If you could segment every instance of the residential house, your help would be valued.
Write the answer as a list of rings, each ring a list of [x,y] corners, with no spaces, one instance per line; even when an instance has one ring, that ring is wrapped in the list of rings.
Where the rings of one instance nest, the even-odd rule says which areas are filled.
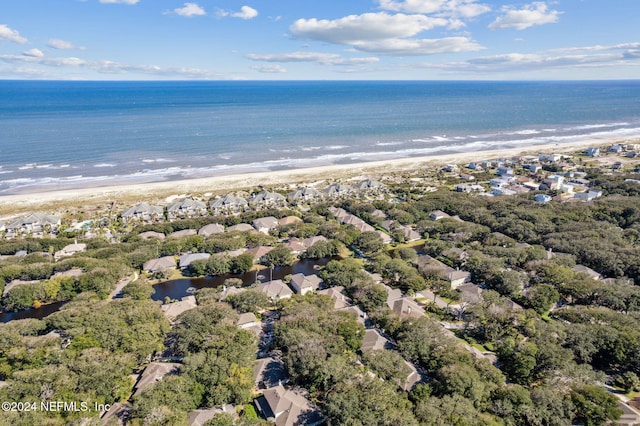
[[[270,356],[258,359],[254,362],[253,371],[253,378],[257,388],[260,389],[265,389],[272,388],[284,382],[288,381],[283,361],[281,359],[274,356]]]
[[[416,241],[422,238],[422,237],[419,233],[408,226],[400,224],[400,223],[393,220],[387,220],[381,223],[381,227],[390,232],[400,232],[404,238],[406,242]]]
[[[543,169],[542,168],[539,164],[527,164],[522,167],[526,170],[527,170],[532,173],[536,173]]]
[[[378,330],[374,329],[366,329],[362,342],[361,351],[372,350],[383,350],[392,349],[394,345],[386,338],[381,335]]]
[[[544,204],[550,202],[552,199],[552,197],[546,194],[536,194],[534,197],[535,202],[541,203]]]
[[[236,325],[241,328],[246,329],[252,328],[256,326],[259,326],[259,322],[256,316],[253,312],[246,312],[248,313],[243,313],[239,315]]]
[[[165,256],[158,258],[149,260],[143,264],[142,270],[151,274],[156,273],[163,273],[171,269],[176,269],[176,262],[174,256]]]
[[[440,210],[434,210],[429,213],[429,217],[430,219],[436,221],[444,218],[448,218],[451,216],[446,213]]]
[[[277,301],[277,300],[290,298],[293,294],[292,290],[281,280],[274,280],[263,283],[257,288],[264,293],[272,300]]]
[[[243,288],[238,288],[234,286],[229,286],[223,285],[221,289],[220,293],[218,293],[218,300],[222,301],[222,302],[226,301],[229,296],[233,296],[234,295],[243,293],[247,289]]]
[[[207,216],[207,204],[201,201],[186,198],[170,204],[167,208],[167,216],[169,220],[192,218],[200,216]]]
[[[456,192],[470,193],[475,192],[484,192],[485,190],[483,186],[481,185],[458,184],[455,188]]]
[[[159,222],[164,220],[164,208],[161,206],[147,204],[149,203],[142,202],[122,211],[121,216],[122,220],[126,223],[135,222]]]
[[[253,220],[253,227],[258,231],[262,233],[269,234],[269,231],[278,227],[278,219],[272,216],[260,218]]]
[[[195,296],[185,296],[179,301],[174,302],[161,305],[161,309],[166,318],[171,322],[175,322],[178,316],[184,312],[191,309],[197,307]]]
[[[87,245],[83,243],[79,243],[75,242],[64,247],[60,250],[54,253],[54,258],[59,259],[63,257],[67,257],[75,255],[77,253],[86,251]]]
[[[371,217],[376,218],[374,219],[384,220],[387,218],[387,214],[382,211],[383,210],[376,209],[371,213]]]
[[[166,237],[169,238],[183,238],[188,236],[197,235],[197,231],[194,229],[183,229],[185,230],[176,231],[171,233]]]
[[[246,253],[248,253],[252,255],[254,259],[254,263],[258,263],[266,261],[265,260],[264,256],[274,249],[274,247],[268,246],[257,246],[246,250]]]
[[[338,183],[333,183],[326,188],[322,190],[323,195],[328,198],[343,198],[348,196],[353,192],[353,187],[345,185]]]
[[[166,237],[163,233],[161,233],[153,231],[148,231],[141,233],[138,235],[141,239],[146,240],[153,238],[158,240],[160,241],[164,241]]]
[[[184,254],[180,256],[179,261],[179,265],[181,269],[187,268],[193,261],[198,260],[207,260],[212,255],[208,253],[187,253],[189,254]]]
[[[590,148],[589,148],[585,151],[585,155],[592,157],[595,157],[600,155],[600,148],[596,148],[592,147]]]
[[[278,226],[282,226],[291,225],[301,223],[304,221],[299,217],[295,216],[287,216],[278,220]]]
[[[302,241],[297,238],[293,237],[288,240],[285,245],[291,250],[293,254],[299,254],[305,251],[307,248],[303,241]]]
[[[463,173],[459,175],[459,177],[461,180],[470,181],[475,180],[475,176],[474,176],[470,174],[465,174]]]
[[[593,200],[602,196],[602,191],[596,190],[589,190],[587,191],[574,194],[574,198],[589,202]]]
[[[393,302],[403,297],[402,292],[400,289],[394,289],[386,285],[384,285],[384,287],[387,293],[387,297],[386,302],[391,310],[393,306]]]
[[[292,426],[296,425],[315,426],[323,424],[326,421],[321,413],[309,400],[302,389],[285,389],[281,384],[265,390],[261,396],[255,400],[256,407],[259,413],[266,419],[276,424],[276,426]]]
[[[204,426],[208,421],[213,419],[216,415],[221,414],[227,414],[235,418],[238,416],[235,405],[231,404],[225,404],[219,407],[203,409],[199,409],[195,410],[189,412],[187,418],[187,424],[191,426]]]
[[[335,286],[337,287],[332,287],[322,290],[317,291],[317,294],[331,297],[334,301],[334,309],[337,310],[343,309],[352,306],[351,299],[344,294],[344,286]]]
[[[464,262],[469,259],[470,256],[469,253],[462,249],[457,247],[453,247],[443,252],[442,255],[447,258],[455,262],[459,263]]]
[[[226,195],[209,201],[209,205],[211,209],[214,214],[233,214],[238,213],[244,211],[248,209],[248,204],[247,200],[241,197],[235,196],[231,194]]]
[[[469,164],[466,167],[469,169],[477,171],[483,171],[483,167],[480,164],[473,162]]]
[[[239,232],[254,231],[255,229],[254,227],[248,224],[244,223],[240,223],[240,224],[229,226],[226,230],[226,232],[232,232],[236,231]]]
[[[393,313],[401,319],[412,318],[417,318],[421,317],[425,315],[424,309],[420,306],[412,299],[408,297],[403,297],[393,302],[391,309]]]
[[[134,386],[133,397],[138,396],[147,388],[160,381],[165,377],[174,374],[178,374],[181,366],[182,365],[178,363],[151,362],[139,376],[137,381]]]
[[[298,294],[303,295],[311,291],[314,291],[319,289],[322,282],[321,278],[314,274],[309,275],[305,275],[301,273],[292,275],[290,284],[294,291]]]
[[[513,168],[507,167],[501,166],[503,167],[498,167],[496,173],[499,176],[508,176],[510,177],[515,175],[514,172]]]
[[[10,237],[13,236],[30,234],[34,236],[41,236],[46,232],[55,232],[61,223],[60,217],[41,213],[31,213],[27,215],[13,220],[5,224],[6,235]]]
[[[292,204],[296,204],[313,202],[317,201],[321,199],[322,195],[319,191],[313,188],[309,187],[303,187],[295,190],[287,195],[287,200]]]
[[[250,198],[249,203],[257,208],[286,207],[287,203],[286,198],[282,195],[278,193],[264,190],[254,195]]]
[[[460,300],[465,303],[473,305],[480,303],[483,299],[482,298],[482,291],[480,287],[471,283],[458,286],[456,290],[460,293]]]
[[[303,240],[303,244],[308,248],[321,241],[324,242],[328,242],[327,238],[323,236],[312,236],[314,237],[310,237]]]
[[[582,265],[577,265],[572,268],[573,272],[582,273],[588,275],[591,279],[599,280],[603,278],[601,274],[586,266]]]
[[[415,262],[421,272],[426,275],[432,275],[450,283],[451,289],[454,289],[461,285],[470,281],[471,275],[469,272],[454,269],[432,257],[427,255],[423,255],[418,257],[418,258]]]
[[[459,169],[457,165],[453,164],[449,164],[444,167],[443,168],[442,170],[449,173],[457,173]]]
[[[414,364],[404,360],[405,365],[409,368],[409,372],[403,383],[400,384],[400,387],[405,391],[409,392],[418,384],[426,381],[426,377],[421,373],[417,369]]]
[[[386,189],[386,185],[382,184],[381,182],[369,179],[366,179],[354,185],[354,189],[359,192],[370,195],[377,194],[381,192]]]
[[[215,223],[211,224],[209,224],[204,226],[198,230],[198,235],[205,237],[216,234],[223,233],[225,229],[223,225]]]
[[[539,154],[538,159],[539,157],[539,161],[544,162],[557,162],[561,160],[563,155],[559,154]]]

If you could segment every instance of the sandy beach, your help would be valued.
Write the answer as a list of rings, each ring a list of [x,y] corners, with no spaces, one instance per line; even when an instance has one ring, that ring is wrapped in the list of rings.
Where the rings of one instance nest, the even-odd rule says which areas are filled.
[[[627,143],[631,141],[617,138],[591,139],[570,143],[542,145],[421,157],[415,157],[359,163],[252,173],[236,174],[193,179],[156,182],[116,184],[98,187],[85,187],[69,189],[59,188],[44,188],[18,194],[0,196],[0,214],[5,215],[30,210],[42,210],[48,208],[59,208],[67,204],[86,206],[115,202],[119,205],[139,201],[165,202],[167,198],[189,195],[202,197],[261,186],[270,187],[307,183],[325,180],[332,181],[360,176],[381,177],[386,174],[450,164],[460,164],[488,159],[506,158],[521,155],[534,155],[541,152],[570,153],[579,151],[591,146],[603,146],[615,143]]]

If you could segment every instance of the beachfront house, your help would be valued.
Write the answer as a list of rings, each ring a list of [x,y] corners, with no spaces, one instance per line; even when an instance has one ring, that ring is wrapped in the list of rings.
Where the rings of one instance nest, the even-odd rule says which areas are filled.
[[[122,211],[121,216],[124,223],[139,222],[148,223],[151,222],[160,222],[164,220],[164,209],[163,207],[142,202]]]
[[[344,198],[350,196],[353,190],[353,187],[346,185],[338,183],[333,183],[321,191],[325,197],[331,199]]]
[[[386,185],[385,185],[378,181],[369,179],[366,179],[354,185],[354,189],[359,192],[366,195],[374,195],[378,194],[386,189]]]
[[[5,223],[6,236],[9,237],[24,235],[41,236],[45,233],[56,232],[61,223],[61,219],[58,216],[41,213],[31,213],[27,215],[13,220],[6,224]]]
[[[226,195],[210,201],[209,204],[213,214],[233,214],[242,212],[248,210],[248,204],[247,200],[241,197],[235,196],[231,194]]]
[[[202,201],[185,198],[169,205],[167,208],[167,216],[169,220],[192,218],[200,216],[207,216],[207,205]]]
[[[264,190],[254,195],[249,199],[249,204],[257,208],[286,207],[287,203],[286,198],[282,195],[276,192],[271,192]]]
[[[321,193],[315,189],[310,187],[301,187],[292,192],[287,195],[287,200],[292,204],[296,204],[313,202],[317,201],[321,199]]]
[[[585,155],[592,157],[595,157],[600,155],[600,148],[590,147],[592,148],[588,148],[585,152]]]

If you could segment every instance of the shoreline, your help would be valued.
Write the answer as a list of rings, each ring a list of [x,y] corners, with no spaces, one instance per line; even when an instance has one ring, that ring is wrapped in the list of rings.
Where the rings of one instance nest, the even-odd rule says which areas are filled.
[[[615,137],[583,140],[561,144],[548,144],[428,156],[412,157],[345,164],[338,164],[271,171],[251,172],[187,179],[147,182],[132,182],[112,184],[101,186],[85,186],[67,189],[39,188],[9,195],[0,195],[0,214],[4,215],[36,207],[40,210],[69,202],[82,203],[87,206],[108,202],[115,202],[123,207],[120,203],[131,200],[159,202],[163,199],[191,195],[199,196],[226,193],[261,186],[278,186],[309,183],[318,181],[356,178],[362,175],[380,176],[384,174],[402,172],[424,167],[463,163],[523,155],[536,155],[541,152],[570,153],[592,146],[600,146],[618,143],[628,143],[634,140]]]

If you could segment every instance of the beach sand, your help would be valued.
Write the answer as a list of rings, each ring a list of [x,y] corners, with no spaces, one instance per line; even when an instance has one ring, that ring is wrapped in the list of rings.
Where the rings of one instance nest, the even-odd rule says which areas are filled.
[[[160,202],[166,203],[170,199],[185,195],[202,196],[206,194],[221,194],[238,190],[255,188],[259,186],[270,187],[315,182],[324,180],[331,181],[359,176],[381,177],[393,173],[451,164],[461,164],[489,159],[508,158],[519,155],[536,155],[542,152],[567,154],[579,151],[591,146],[602,146],[617,143],[631,143],[627,140],[613,139],[591,139],[572,143],[552,144],[421,157],[416,157],[359,163],[229,175],[183,180],[155,182],[117,184],[108,186],[65,189],[47,187],[24,193],[0,196],[0,215],[35,210],[39,211],[73,205],[78,206],[91,206],[115,202],[121,208],[139,201]]]

